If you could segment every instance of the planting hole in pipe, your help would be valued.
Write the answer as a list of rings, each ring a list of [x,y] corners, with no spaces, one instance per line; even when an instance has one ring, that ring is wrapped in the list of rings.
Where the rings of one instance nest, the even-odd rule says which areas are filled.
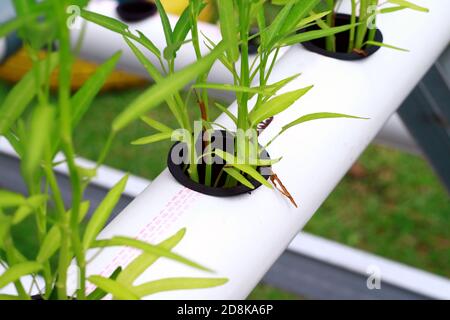
[[[340,60],[357,60],[364,59],[372,55],[379,50],[379,46],[372,45],[368,46],[367,45],[363,48],[363,52],[348,52],[350,34],[350,30],[335,34],[336,40],[336,52],[326,50],[326,38],[321,38],[301,43],[308,50],[322,55]],[[344,14],[336,14],[335,20],[336,26],[341,26],[350,24],[350,15]],[[381,43],[383,42],[383,36],[380,30],[376,28],[375,41]],[[320,30],[319,26],[315,25],[300,31],[302,32],[316,30]]]
[[[117,8],[117,12],[119,16],[123,21],[128,22],[138,22],[146,19],[152,16],[157,13],[157,8],[154,3],[149,1],[142,0],[140,1],[127,2],[119,4]]]
[[[246,174],[245,178],[254,186],[254,190],[238,182],[234,187],[223,187],[228,176],[223,170],[225,165],[213,152],[212,158],[220,161],[215,161],[212,165],[212,176],[213,186],[208,186],[204,184],[205,179],[206,165],[204,159],[201,164],[197,164],[199,178],[199,182],[196,182],[190,178],[187,169],[188,166],[186,156],[187,145],[183,142],[177,142],[170,149],[167,162],[168,168],[174,178],[182,185],[192,190],[205,194],[218,197],[229,197],[247,193],[257,189],[262,184]],[[235,137],[232,133],[221,130],[216,130],[211,137],[212,152],[216,148],[234,155]],[[271,167],[265,166],[256,168],[267,181],[272,174]],[[258,158],[265,160],[269,160],[270,156],[264,149]],[[197,145],[197,149],[204,147]],[[197,140],[202,144],[201,139]],[[216,140],[221,138],[221,142]]]

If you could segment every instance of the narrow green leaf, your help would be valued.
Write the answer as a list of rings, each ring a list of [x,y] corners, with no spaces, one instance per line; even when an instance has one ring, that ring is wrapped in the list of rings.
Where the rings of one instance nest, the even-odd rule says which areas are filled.
[[[226,107],[216,102],[215,105],[218,109],[225,113],[236,125],[237,123],[237,117],[230,112]]]
[[[145,253],[155,255],[159,257],[164,257],[178,262],[192,267],[201,270],[211,272],[211,270],[196,263],[190,260],[172,252],[160,246],[150,244],[136,239],[124,237],[117,236],[107,240],[98,240],[94,241],[91,247],[94,248],[115,247],[118,246],[128,246],[137,249],[141,250]]]
[[[172,136],[172,132],[163,132],[141,138],[131,142],[132,145],[144,145],[153,143],[164,140],[170,139]]]
[[[211,83],[199,83],[192,86],[194,88],[211,89],[227,91],[238,92],[243,93],[241,92],[256,94],[262,94],[264,95],[270,93],[265,89],[267,88],[253,87],[248,87],[236,85],[227,84]]]
[[[117,278],[117,281],[123,283],[131,285],[141,274],[157,261],[160,256],[152,254],[149,254],[144,252],[130,263]],[[186,228],[183,228],[174,235],[157,245],[164,249],[170,250],[174,248],[183,238],[186,232]]]
[[[300,21],[306,17],[318,4],[320,0],[303,0],[297,2],[290,11],[283,24],[279,32],[281,36],[287,35],[293,32],[295,32]]]
[[[93,100],[97,95],[103,86],[110,75],[114,70],[121,56],[121,52],[117,52],[97,69],[95,73],[89,78],[77,92],[73,97],[71,104],[73,108],[72,127],[74,129],[87,111]]]
[[[416,11],[425,12],[429,12],[429,9],[426,8],[415,4],[405,0],[388,0],[388,2],[411,9]]]
[[[18,296],[11,295],[5,294],[0,294],[0,300],[10,301],[17,300],[22,300],[22,298]]]
[[[284,126],[283,126],[282,130],[285,131],[290,128],[297,125],[305,122],[319,119],[334,118],[345,118],[358,119],[362,119],[366,120],[369,118],[366,118],[354,116],[344,114],[336,113],[332,113],[323,112],[319,113],[315,113],[302,116],[299,118],[295,120]]]
[[[7,269],[0,277],[0,289],[4,287],[9,284],[18,280],[22,277],[40,271],[42,268],[42,264],[35,262],[24,262],[12,266]]]
[[[35,109],[32,117],[28,140],[26,144],[26,150],[24,155],[23,166],[24,173],[27,178],[31,178],[39,166],[44,154],[45,149],[51,141],[51,137],[55,116],[55,109],[50,106],[40,106]]]
[[[131,40],[130,40],[125,36],[124,35],[124,39],[132,51],[138,59],[141,64],[143,65],[147,72],[150,76],[155,82],[159,82],[163,78],[161,74],[157,68],[150,61],[133,43]]]
[[[140,117],[151,109],[157,106],[162,102],[168,99],[185,86],[191,81],[195,79],[198,75],[206,72],[217,58],[225,49],[225,44],[221,43],[209,54],[195,63],[176,73],[165,78],[142,94],[128,106],[128,108],[120,114],[113,122],[113,130],[118,131],[122,129],[131,122]]]
[[[25,197],[23,195],[4,190],[0,190],[0,208],[5,208],[16,207],[24,204],[26,201]]]
[[[308,31],[296,34],[281,40],[277,45],[284,46],[288,46],[312,40],[329,36],[342,32],[349,30],[360,24],[356,23],[358,24],[353,24],[335,27],[328,28],[328,29]]]
[[[57,251],[60,247],[61,242],[60,233],[60,229],[58,225],[54,225],[49,230],[44,238],[36,259],[37,261],[42,263],[50,259]],[[83,220],[87,213],[90,205],[88,201],[86,201],[81,204],[80,208],[79,217],[79,223]],[[71,214],[71,209],[66,213],[69,217]]]
[[[155,3],[157,7],[160,17],[163,28],[167,46],[169,46],[173,44],[173,35],[171,25],[168,17],[163,5],[162,4],[160,0],[155,0]]]
[[[236,62],[239,58],[238,32],[237,29],[238,23],[235,18],[235,15],[233,1],[227,0],[217,0],[218,11],[219,15],[220,27],[222,36],[225,42],[229,44],[227,51],[228,58],[233,62]]]
[[[133,291],[141,297],[143,297],[160,292],[168,291],[181,290],[190,290],[195,289],[210,288],[219,286],[223,285],[229,281],[225,278],[167,278],[153,281],[145,283],[135,287]]]
[[[255,187],[252,183],[245,178],[239,171],[233,168],[229,167],[224,167],[224,169],[223,169],[226,173],[232,177],[237,181],[251,189],[254,189]]]
[[[117,282],[117,281],[107,278],[96,275],[88,277],[88,281],[95,285],[99,288],[108,293],[112,294],[115,299],[124,300],[138,300],[139,296],[132,287]]]
[[[109,293],[98,287],[93,291],[93,292],[88,295],[87,299],[89,300],[98,301],[104,298],[104,297]],[[121,274],[122,269],[123,268],[119,267],[111,274],[112,275],[108,278],[115,281],[120,274]]]
[[[251,111],[249,116],[252,126],[256,125],[265,120],[280,113],[288,108],[311,89],[314,86],[308,86],[310,87],[303,88],[293,91],[288,92],[275,97],[266,102],[259,107]]]
[[[251,166],[247,164],[243,164],[234,156],[229,153],[222,151],[224,150],[217,149],[213,151],[215,152],[214,153],[221,158],[226,161],[227,165],[232,166],[237,169],[246,173],[254,179],[269,188],[272,189],[273,187],[256,169]]]
[[[55,252],[56,252],[60,245],[61,239],[61,235],[60,228],[56,227],[55,227],[50,229],[50,230],[46,235],[40,247],[40,249],[36,259],[37,262],[42,263],[43,263],[52,257]]]
[[[83,239],[83,245],[86,251],[95,239],[104,226],[120,198],[125,188],[128,179],[128,175],[126,175],[111,189],[95,211],[86,228]]]
[[[88,21],[92,22],[103,27],[115,32],[122,34],[128,30],[128,25],[120,21],[110,17],[83,9],[80,14],[81,14],[81,17]]]
[[[142,121],[151,127],[161,132],[165,132],[168,133],[168,132],[172,133],[173,131],[173,129],[158,121],[151,118],[147,116],[142,116],[141,119]]]
[[[296,29],[302,28],[315,21],[320,20],[331,13],[331,11],[324,11],[326,12],[317,13],[313,13],[309,15],[311,16],[302,19],[297,25]]]
[[[147,49],[151,52],[157,57],[160,57],[161,55],[160,51],[152,41],[141,32],[142,31],[137,30],[140,40],[140,44],[141,44]]]
[[[35,69],[39,69],[38,73],[43,77],[46,73],[47,62],[49,62],[49,70],[50,72],[54,70],[57,64],[57,54],[51,54],[46,59],[39,62],[11,89],[8,95],[0,106],[0,135],[4,135],[15,121],[19,118],[36,95],[36,87],[37,87],[35,74],[37,73]],[[42,79],[38,80],[42,82]]]
[[[39,207],[43,205],[44,205],[48,198],[48,196],[46,195],[34,195],[25,200],[25,204],[18,208],[13,217],[12,223],[16,225],[23,221],[25,218]]]
[[[374,41],[367,41],[363,44],[366,45],[370,45],[382,47],[386,47],[387,48],[396,50],[405,52],[409,52],[409,50],[394,46],[385,43]]]

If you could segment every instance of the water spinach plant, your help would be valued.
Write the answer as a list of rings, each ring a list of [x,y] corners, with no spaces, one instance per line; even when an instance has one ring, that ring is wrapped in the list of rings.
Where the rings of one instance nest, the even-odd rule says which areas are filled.
[[[72,5],[85,6],[86,0],[13,0],[17,18],[0,25],[0,38],[17,31],[34,67],[10,91],[0,106],[0,137],[7,139],[20,158],[22,176],[27,188],[26,196],[0,188],[0,299],[32,299],[35,293],[39,299],[92,299],[102,299],[108,294],[117,299],[138,299],[162,291],[182,289],[206,288],[222,285],[228,281],[224,278],[167,278],[135,285],[135,280],[148,268],[161,257],[207,272],[212,270],[171,251],[183,238],[187,230],[182,230],[158,244],[151,244],[134,238],[119,236],[100,240],[96,239],[111,215],[126,185],[127,176],[121,179],[108,193],[87,222],[84,222],[90,206],[89,202],[84,200],[84,194],[87,186],[104,160],[115,136],[115,130],[104,146],[97,146],[103,150],[95,166],[87,168],[77,164],[73,137],[79,125],[108,76],[114,69],[120,57],[120,52],[113,54],[78,91],[72,93],[70,87],[73,62],[76,57],[70,39],[68,7]],[[89,265],[104,248],[124,246],[140,250],[140,255],[128,265],[120,266],[110,275],[87,274]],[[32,219],[36,231],[37,251],[25,255],[17,244],[16,229],[28,219]],[[210,55],[201,59],[194,65],[173,76],[184,81],[200,76],[202,71],[214,60],[224,47],[219,47]],[[55,166],[66,164],[71,187],[70,204],[64,201],[60,181],[56,179]],[[176,101],[172,89],[161,92],[148,92],[144,94],[144,100],[150,99]],[[50,91],[50,79],[52,75],[57,77],[59,83],[55,99]],[[120,128],[131,120],[126,116],[121,116],[114,124],[115,129]],[[4,293],[3,288],[13,284],[16,294]],[[174,102],[174,110],[183,118],[184,114]],[[26,275],[32,280],[28,287],[24,281]],[[88,283],[93,284],[95,290],[87,291]],[[75,274],[68,273],[70,268],[78,270]],[[62,155],[62,160],[55,160],[57,154]],[[184,26],[188,26],[190,22],[184,21]],[[161,83],[168,82],[161,77]],[[72,287],[70,280],[75,280]]]
[[[376,40],[377,24],[377,18],[379,14],[383,14],[395,12],[402,10],[409,9],[422,12],[428,12],[428,9],[424,8],[406,0],[389,0],[385,1],[375,0],[323,0],[319,5],[321,10],[327,10],[329,13],[322,19],[317,20],[318,27],[324,29],[335,27],[337,23],[336,17],[340,6],[344,2],[350,2],[351,12],[347,23],[352,25],[348,33],[348,42],[345,49],[349,53],[354,52],[365,56],[365,49],[371,46],[382,46],[394,49],[405,50]],[[333,52],[337,52],[336,35],[331,35],[326,38],[326,50]]]
[[[132,144],[141,145],[169,139],[182,142],[183,152],[170,152],[173,159],[182,154],[182,161],[177,164],[194,185],[202,186],[197,191],[212,194],[211,189],[231,189],[244,186],[240,191],[246,192],[260,185],[274,188],[267,179],[276,176],[271,172],[261,173],[262,168],[270,166],[280,160],[262,156],[266,147],[259,144],[258,136],[275,116],[287,109],[310,90],[312,86],[304,87],[285,93],[277,94],[284,86],[297,78],[298,74],[270,84],[270,77],[281,48],[287,46],[349,30],[351,25],[341,26],[307,32],[298,32],[325,16],[327,12],[313,13],[320,0],[291,0],[284,3],[275,18],[270,22],[266,20],[265,5],[269,1],[237,0],[217,0],[222,41],[215,43],[198,29],[198,16],[206,4],[201,0],[191,0],[176,24],[172,26],[160,0],[156,1],[166,41],[165,49],[157,48],[142,31],[132,31],[123,22],[88,11],[81,12],[83,18],[120,34],[156,83],[118,116],[112,125],[114,133],[139,118],[158,132],[137,140]],[[164,98],[180,128],[176,130],[147,116],[147,112],[158,105]],[[225,106],[218,104],[210,105],[209,89],[233,91],[237,98],[237,111],[234,115]],[[193,65],[180,72],[174,72],[178,50],[184,45],[191,45],[198,61]],[[215,61],[222,63],[233,77],[233,84],[213,83],[208,81],[208,75],[211,71],[211,67]],[[298,124],[316,119],[345,117],[356,118],[348,115],[322,112],[303,116],[285,125],[280,134]],[[195,119],[189,116],[188,106],[178,91],[187,86],[188,96],[196,95],[198,102],[199,117]],[[226,128],[214,122],[210,115],[213,107],[218,108],[229,116],[236,125],[232,128]],[[249,53],[249,48],[254,42],[255,38],[259,38],[256,56]],[[154,55],[159,63],[155,67],[147,56]],[[230,140],[232,148],[217,145]],[[210,52],[204,55],[206,45]],[[253,32],[255,24],[259,31]]]

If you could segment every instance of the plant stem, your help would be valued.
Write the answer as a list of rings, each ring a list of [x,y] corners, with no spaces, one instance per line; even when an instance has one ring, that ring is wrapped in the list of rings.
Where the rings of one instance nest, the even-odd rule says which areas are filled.
[[[349,40],[348,53],[350,53],[354,50],[355,38],[355,32],[356,28],[354,25],[356,22],[356,0],[351,0],[351,19],[350,23],[353,25],[350,30]]]
[[[335,0],[327,0],[327,4],[328,8],[331,12],[327,15],[326,19],[328,27],[332,28],[333,27],[335,26],[335,11],[334,13],[335,5]],[[336,51],[336,39],[335,35],[331,35],[326,37],[326,47],[327,51],[334,52]]]

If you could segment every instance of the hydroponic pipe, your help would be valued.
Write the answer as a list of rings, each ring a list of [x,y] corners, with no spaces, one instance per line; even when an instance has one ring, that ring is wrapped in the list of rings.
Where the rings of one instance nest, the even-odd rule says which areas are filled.
[[[272,82],[302,71],[302,76],[288,85],[286,91],[312,84],[316,87],[287,111],[278,116],[260,137],[263,143],[269,140],[283,125],[304,114],[322,111],[344,113],[368,117],[369,120],[332,119],[312,122],[290,129],[270,146],[269,151],[273,158],[283,155],[283,159],[274,169],[299,204],[298,210],[285,198],[277,192],[266,188],[260,188],[248,195],[225,199],[211,197],[194,192],[179,185],[166,170],[114,220],[101,232],[100,239],[120,235],[135,237],[155,244],[183,228],[187,230],[184,239],[175,247],[175,251],[215,270],[217,276],[229,278],[229,282],[223,286],[207,289],[174,291],[155,294],[148,298],[175,299],[242,299],[247,296],[296,235],[304,226],[338,183],[350,167],[435,61],[447,45],[450,38],[450,19],[446,16],[450,9],[450,2],[438,0],[416,0],[419,4],[431,8],[428,14],[405,11],[379,17],[378,22],[387,43],[410,49],[409,54],[382,48],[371,58],[356,63],[330,59],[307,51],[299,46],[292,47],[275,66]],[[109,276],[119,265],[126,266],[138,253],[126,248],[111,248],[100,253],[88,267],[88,273]],[[161,258],[137,280],[136,284],[166,277],[212,276]],[[217,121],[230,126],[230,121],[222,115]],[[230,110],[237,109],[234,103]]]

